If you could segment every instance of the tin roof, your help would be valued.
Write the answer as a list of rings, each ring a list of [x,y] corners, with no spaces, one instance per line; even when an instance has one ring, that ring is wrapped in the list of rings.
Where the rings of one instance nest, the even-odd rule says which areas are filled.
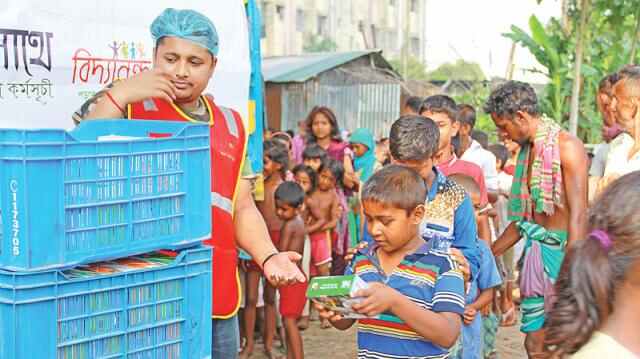
[[[381,58],[392,72],[391,66],[381,57],[381,50],[368,50],[345,52],[323,53],[313,53],[295,56],[269,57],[263,59],[262,64],[263,75],[265,82],[285,83],[288,82],[304,82],[324,72],[332,69],[365,56],[375,54]]]

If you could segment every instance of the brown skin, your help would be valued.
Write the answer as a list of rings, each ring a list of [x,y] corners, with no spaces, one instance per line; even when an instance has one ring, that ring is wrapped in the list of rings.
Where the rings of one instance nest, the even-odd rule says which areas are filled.
[[[274,196],[275,191],[279,185],[283,182],[281,171],[281,164],[274,162],[268,157],[264,155],[263,160],[263,172],[265,177],[264,184],[264,200],[256,203],[258,209],[262,215],[269,231],[280,230],[283,224],[282,220],[276,215],[276,204]],[[255,320],[259,281],[261,273],[254,271],[247,272],[247,281],[246,285],[247,289],[247,304],[244,311],[244,319],[245,327],[250,329],[246,333],[247,341],[243,353],[252,353],[254,348],[253,328],[255,328]],[[275,286],[267,285],[264,288],[263,298],[265,305],[265,325],[264,336],[265,350],[272,351],[276,328]]]
[[[276,201],[276,211],[279,218],[284,222],[281,231],[281,237],[278,248],[281,251],[288,251],[297,253],[303,255],[306,233],[304,222],[300,216],[301,206],[296,208],[286,203],[280,201]],[[287,344],[287,358],[292,359],[300,359],[304,358],[303,341],[297,323],[297,318],[289,317],[283,317],[283,323],[285,328]]]
[[[585,237],[587,200],[587,155],[582,142],[575,137],[562,130],[559,136],[560,156],[563,176],[562,207],[556,206],[554,214],[550,216],[535,212],[533,218],[534,222],[550,230],[568,231],[568,245]],[[541,122],[541,119],[519,110],[512,119],[491,114],[500,135],[522,144],[533,143],[537,129]],[[495,256],[500,256],[521,239],[520,235],[515,222],[509,225],[505,231],[493,245],[492,250]],[[525,345],[530,357],[545,357],[544,346],[544,330],[527,334]],[[530,187],[531,177],[528,181]]]
[[[318,189],[308,196],[305,201],[309,216],[307,220],[307,232],[310,234],[335,229],[341,214],[341,209],[339,199],[336,190],[336,180],[329,170],[324,170],[319,173],[318,180]],[[321,276],[328,276],[330,263],[326,263],[318,267],[318,271]]]
[[[276,214],[276,207],[274,195],[276,189],[283,181],[281,170],[281,165],[272,161],[266,156],[263,159],[263,173],[265,177],[264,184],[264,200],[255,203],[264,219],[268,229],[271,231],[278,230],[282,227],[282,222]]]
[[[459,315],[447,312],[437,313],[422,308],[396,290],[381,283],[371,283],[369,287],[353,295],[366,298],[352,308],[357,312],[369,316],[374,316],[384,312],[390,311],[426,340],[444,347],[451,347],[457,339],[461,326],[461,320]],[[391,274],[406,256],[416,251],[424,242],[418,234],[418,227],[424,215],[424,206],[419,205],[410,213],[403,209],[395,208],[371,201],[364,201],[363,206],[369,232],[379,247],[376,254],[385,273]],[[332,325],[338,329],[346,330],[356,322],[351,319],[344,319],[338,314],[326,310],[323,306],[315,304],[322,318],[329,319]]]

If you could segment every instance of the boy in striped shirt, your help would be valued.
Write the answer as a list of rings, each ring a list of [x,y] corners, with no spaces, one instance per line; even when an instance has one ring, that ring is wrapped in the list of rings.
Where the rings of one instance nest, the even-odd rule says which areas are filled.
[[[374,240],[373,244],[357,252],[350,267],[350,271],[369,283],[369,287],[353,294],[363,300],[352,308],[368,318],[358,320],[358,358],[448,358],[449,349],[456,341],[461,330],[461,317],[464,312],[464,280],[451,256],[431,250],[430,245],[420,237],[419,226],[425,211],[424,200],[427,191],[424,181],[415,171],[402,166],[390,165],[375,173],[363,188],[361,198],[369,232]],[[322,318],[328,318],[334,327],[344,330],[352,326],[356,320],[346,319],[316,304]]]

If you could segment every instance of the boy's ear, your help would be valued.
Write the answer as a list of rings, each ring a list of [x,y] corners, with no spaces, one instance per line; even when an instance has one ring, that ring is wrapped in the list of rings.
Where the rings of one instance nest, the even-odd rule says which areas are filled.
[[[412,211],[411,215],[411,219],[413,224],[420,224],[422,221],[425,214],[425,206],[422,204],[420,204]]]
[[[457,135],[461,128],[461,125],[459,121],[453,120],[452,119],[451,128],[452,128],[451,133],[451,137],[453,137]]]

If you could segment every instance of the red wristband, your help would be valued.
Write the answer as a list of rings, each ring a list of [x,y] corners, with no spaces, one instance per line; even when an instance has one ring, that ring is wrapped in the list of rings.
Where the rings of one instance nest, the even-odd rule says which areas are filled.
[[[112,96],[109,91],[106,91],[105,93],[108,98],[116,108],[118,108],[123,115],[125,112],[125,110],[116,102]]]

